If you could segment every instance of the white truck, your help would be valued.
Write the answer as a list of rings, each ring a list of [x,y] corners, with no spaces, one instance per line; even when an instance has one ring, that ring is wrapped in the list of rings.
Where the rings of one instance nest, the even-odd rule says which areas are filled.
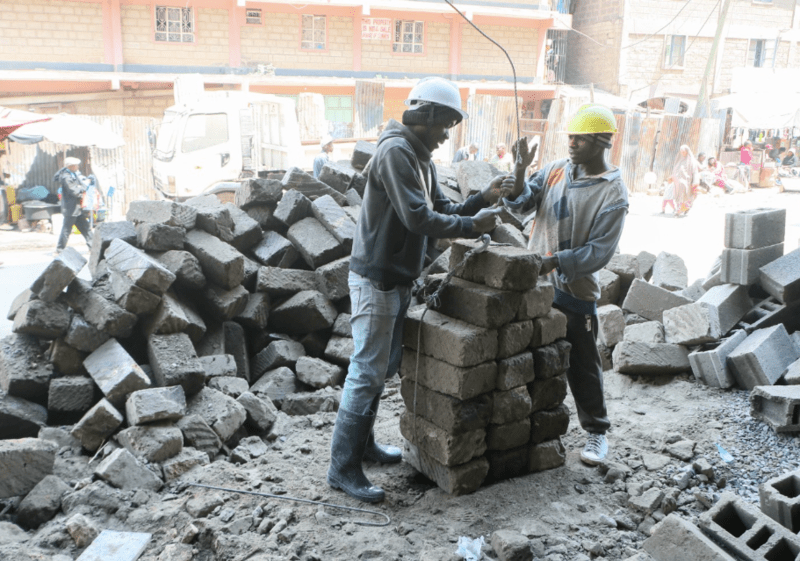
[[[167,108],[157,134],[153,154],[153,176],[156,189],[168,198],[182,200],[202,194],[217,193],[235,190],[237,181],[257,176],[271,170],[285,170],[293,166],[301,166],[303,156],[294,100],[272,95],[235,91],[203,92],[191,100]]]

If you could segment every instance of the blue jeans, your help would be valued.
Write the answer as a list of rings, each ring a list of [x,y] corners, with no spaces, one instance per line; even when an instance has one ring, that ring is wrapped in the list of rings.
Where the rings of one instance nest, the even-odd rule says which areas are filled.
[[[399,285],[388,291],[379,290],[369,279],[351,271],[348,278],[351,302],[351,325],[355,348],[344,385],[341,403],[341,408],[359,415],[368,415],[374,399],[382,393],[386,378],[398,371],[402,350],[403,326],[411,295],[411,287]]]

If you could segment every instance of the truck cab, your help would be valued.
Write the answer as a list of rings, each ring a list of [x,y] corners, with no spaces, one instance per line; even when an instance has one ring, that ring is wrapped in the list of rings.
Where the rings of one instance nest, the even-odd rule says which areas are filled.
[[[295,105],[292,99],[270,95],[245,92],[226,91],[202,93],[197,99],[167,108],[159,128],[153,153],[153,175],[155,186],[165,197],[181,200],[222,189],[231,189],[220,185],[256,176],[261,172],[287,169],[300,163],[302,156]]]

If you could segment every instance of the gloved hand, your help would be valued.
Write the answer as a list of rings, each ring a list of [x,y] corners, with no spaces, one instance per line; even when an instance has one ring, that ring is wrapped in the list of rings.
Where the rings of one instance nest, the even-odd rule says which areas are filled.
[[[506,196],[502,190],[502,186],[505,180],[511,177],[513,180],[513,176],[499,175],[491,179],[493,180],[481,190],[481,194],[485,202],[487,202],[490,206],[496,204],[501,197]]]
[[[501,208],[487,208],[482,210],[473,216],[473,232],[478,233],[483,233],[490,232],[496,228],[497,224],[497,214],[500,212]]]

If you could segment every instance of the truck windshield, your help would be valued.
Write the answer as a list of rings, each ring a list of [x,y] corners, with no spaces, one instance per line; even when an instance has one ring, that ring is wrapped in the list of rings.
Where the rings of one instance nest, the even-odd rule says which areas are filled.
[[[185,126],[181,146],[181,151],[185,153],[200,150],[222,144],[228,141],[228,126],[227,115],[224,113],[216,114],[196,114],[189,116]]]

